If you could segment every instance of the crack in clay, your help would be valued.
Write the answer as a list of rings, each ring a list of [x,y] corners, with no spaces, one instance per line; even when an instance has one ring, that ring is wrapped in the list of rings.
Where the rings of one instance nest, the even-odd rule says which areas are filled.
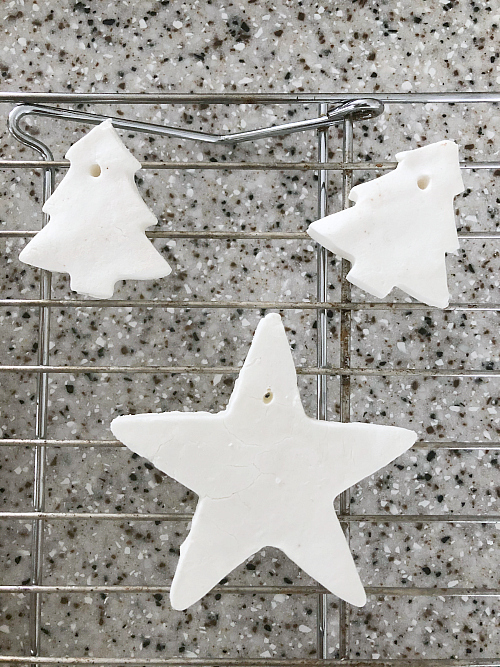
[[[256,482],[261,475],[262,474],[256,466],[252,462],[251,466],[257,471],[257,476],[246,486],[237,490],[226,496],[216,496],[208,495],[202,496],[213,500],[223,500],[231,498],[251,488]],[[231,466],[233,467],[250,468],[250,466]]]

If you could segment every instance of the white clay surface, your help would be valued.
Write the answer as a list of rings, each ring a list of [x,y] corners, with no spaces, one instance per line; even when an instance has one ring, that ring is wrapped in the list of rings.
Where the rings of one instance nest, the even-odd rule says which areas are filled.
[[[50,216],[49,223],[30,241],[20,254],[20,261],[50,271],[70,273],[71,288],[78,293],[97,298],[109,298],[113,296],[115,282],[124,279],[157,279],[168,275],[171,271],[170,266],[155,249],[144,233],[148,227],[157,224],[157,220],[141,198],[134,180],[134,174],[142,166],[125,146],[114,129],[111,120],[106,120],[73,145],[65,156],[72,162],[67,174],[42,209]]]
[[[458,156],[458,147],[454,142],[446,140],[413,150],[396,154],[396,159],[399,163],[395,170],[377,179],[355,186],[348,196],[355,206],[328,216],[312,223],[308,229],[309,235],[320,244],[353,264],[347,277],[350,282],[367,292],[379,298],[385,297],[393,287],[398,287],[416,299],[429,305],[444,308],[449,304],[445,253],[455,253],[459,247],[454,215],[453,198],[464,190]]]
[[[117,417],[111,424],[112,433],[131,450],[151,461],[156,467],[195,492],[200,497],[189,534],[182,546],[180,558],[171,589],[171,602],[174,609],[184,609],[195,603],[224,577],[254,553],[267,546],[277,547],[331,592],[354,605],[361,606],[366,602],[365,593],[333,506],[333,500],[340,493],[389,463],[412,446],[416,439],[415,432],[401,428],[360,423],[346,424],[313,420],[305,415],[298,391],[294,364],[280,315],[270,313],[260,322],[226,410],[216,414],[175,412]]]

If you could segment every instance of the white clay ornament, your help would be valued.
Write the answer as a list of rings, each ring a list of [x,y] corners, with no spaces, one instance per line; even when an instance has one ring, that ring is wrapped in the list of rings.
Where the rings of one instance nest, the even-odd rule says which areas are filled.
[[[399,164],[395,170],[374,180],[356,186],[350,191],[349,198],[356,205],[318,220],[309,226],[308,233],[316,242],[354,264],[346,278],[353,284],[378,298],[383,298],[396,286],[416,299],[431,306],[446,308],[449,302],[445,253],[455,253],[460,248],[454,216],[453,198],[464,190],[458,156],[458,147],[454,142],[446,140],[395,155]]]
[[[113,296],[115,282],[124,279],[156,279],[169,275],[171,268],[143,233],[148,227],[157,224],[157,220],[141,198],[134,180],[134,174],[142,165],[127,149],[112,126],[111,120],[106,120],[73,145],[65,154],[71,163],[68,173],[42,208],[50,217],[49,222],[28,244],[20,254],[20,261],[49,271],[69,273],[71,277],[71,289],[81,294],[97,298],[109,298]]]
[[[251,346],[226,409],[216,414],[177,412],[116,417],[111,424],[112,433],[132,451],[149,460],[159,469],[199,495],[199,500],[188,537],[181,546],[179,563],[172,583],[170,598],[174,609],[182,610],[197,602],[235,568],[264,547],[277,547],[333,594],[357,606],[362,606],[366,600],[365,592],[333,506],[334,498],[343,491],[385,466],[412,446],[417,436],[413,431],[396,427],[358,423],[348,424],[315,420],[306,416],[299,395],[294,364],[280,315],[271,313],[260,321]]]

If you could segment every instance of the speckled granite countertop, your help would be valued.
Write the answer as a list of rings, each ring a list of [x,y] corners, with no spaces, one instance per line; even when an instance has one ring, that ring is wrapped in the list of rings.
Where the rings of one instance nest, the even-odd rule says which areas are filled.
[[[393,92],[491,91],[499,88],[498,6],[484,2],[392,2],[340,1],[334,8],[311,2],[119,2],[31,2],[20,0],[1,4],[0,72],[3,91],[108,92]],[[261,594],[248,595],[211,594],[186,612],[173,612],[163,594],[53,593],[42,597],[42,654],[46,656],[310,658],[316,656],[316,597]],[[54,307],[51,318],[51,360],[58,365],[240,364],[245,356],[260,313],[254,310],[185,310]],[[140,191],[164,230],[304,230],[315,217],[317,184],[313,172],[161,171],[139,171]],[[121,298],[314,299],[316,267],[314,245],[308,241],[158,240],[154,243],[175,270],[164,282],[125,282],[116,293]],[[498,524],[395,523],[353,523],[350,540],[364,583],[369,586],[499,588]],[[403,597],[370,597],[366,607],[351,612],[349,652],[350,658],[491,658],[500,656],[499,597]],[[367,367],[498,369],[498,312],[447,312],[413,309],[410,302],[407,311],[355,311],[352,326],[352,364]],[[186,528],[184,523],[55,521],[46,526],[44,577],[45,584],[169,584]],[[454,514],[499,513],[498,450],[414,449],[352,490],[351,507],[355,514]],[[351,419],[414,428],[422,441],[498,442],[500,390],[498,378],[357,378],[352,381]],[[183,409],[216,411],[225,405],[233,385],[233,377],[98,374],[51,375],[48,438],[110,438],[109,420],[121,413]],[[122,448],[48,448],[47,511],[161,512],[194,510],[196,497]],[[355,128],[355,159],[392,160],[395,152],[443,138],[456,139],[463,159],[498,160],[500,117],[491,106],[389,106],[382,117]],[[123,139],[138,158],[153,160],[312,160],[316,154],[316,137],[311,133],[223,148],[123,133]],[[121,115],[218,132],[257,127],[316,114],[316,106],[118,106]],[[452,302],[498,303],[500,258],[494,238],[462,240],[460,254],[448,259]],[[41,172],[2,169],[0,185],[0,224],[2,230],[31,230],[40,227]],[[460,231],[495,231],[499,225],[496,171],[464,172],[466,192],[455,200]],[[0,426],[4,439],[35,437],[35,377],[30,373],[1,375]],[[0,309],[1,365],[37,363],[37,309],[14,307]],[[33,490],[33,450],[29,446],[1,448],[0,497],[2,510],[30,510]],[[231,584],[306,585],[309,579],[275,549],[265,549],[228,577]],[[0,522],[1,584],[29,582],[31,524],[14,520]],[[28,596],[1,593],[0,598],[0,654],[28,655]],[[23,238],[2,238],[2,298],[37,297],[39,272],[17,261]],[[297,364],[316,364],[314,312],[284,311],[284,320]],[[31,122],[41,138],[49,138],[57,159],[86,129],[82,124]],[[328,656],[338,657],[338,599],[329,599]],[[36,158],[9,137],[1,123],[2,158]],[[315,412],[315,378],[300,377],[300,390],[308,414]],[[329,360],[338,364],[338,314],[329,312]],[[329,418],[339,419],[338,379],[329,379]],[[340,174],[330,173],[330,212],[340,207]],[[329,300],[339,299],[339,262],[331,258]],[[53,296],[71,298],[66,275],[54,276]],[[330,159],[341,158],[341,132],[330,131]],[[374,300],[353,289],[354,301]],[[373,177],[373,172],[356,172],[356,181]],[[102,113],[117,113],[117,107],[100,106]],[[389,297],[404,302],[403,292]]]

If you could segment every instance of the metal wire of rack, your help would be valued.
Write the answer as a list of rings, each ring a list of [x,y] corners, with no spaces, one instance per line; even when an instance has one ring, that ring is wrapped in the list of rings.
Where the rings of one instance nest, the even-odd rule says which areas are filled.
[[[408,310],[408,303],[352,303],[347,275],[350,263],[342,260],[340,301],[328,302],[328,252],[318,247],[317,252],[317,301],[215,301],[57,299],[51,297],[51,273],[42,270],[40,297],[36,299],[1,299],[0,307],[17,306],[37,307],[39,312],[38,361],[36,365],[1,365],[0,373],[34,373],[37,377],[36,433],[34,438],[0,440],[1,447],[34,447],[34,489],[33,512],[0,512],[0,520],[31,520],[33,527],[31,582],[26,585],[0,585],[0,593],[28,593],[29,599],[31,656],[0,655],[0,663],[20,664],[167,665],[198,666],[233,665],[241,667],[347,665],[352,667],[367,664],[425,667],[436,665],[447,667],[492,667],[500,665],[496,657],[477,660],[386,659],[350,660],[349,623],[349,605],[342,602],[339,609],[339,659],[328,658],[326,591],[319,586],[219,586],[220,593],[299,594],[317,597],[317,658],[297,659],[170,658],[54,657],[43,655],[41,640],[41,611],[44,595],[58,593],[169,592],[169,586],[82,585],[43,585],[44,528],[47,523],[68,519],[119,521],[148,521],[189,522],[192,513],[153,513],[45,512],[45,472],[47,447],[123,447],[115,440],[56,440],[48,438],[48,380],[52,373],[174,373],[237,374],[240,368],[225,366],[59,366],[50,363],[50,308],[118,307],[311,310],[317,312],[317,365],[298,367],[298,374],[317,376],[317,419],[327,419],[327,378],[336,375],[340,383],[340,420],[350,421],[351,378],[355,376],[443,377],[500,377],[500,370],[358,368],[350,365],[351,317],[356,310]],[[17,104],[10,116],[10,130],[17,139],[40,154],[42,160],[0,160],[0,168],[28,169],[39,168],[43,174],[43,200],[47,200],[53,189],[55,168],[68,168],[68,162],[54,160],[49,147],[22,129],[19,123],[28,114],[96,124],[107,117],[64,109],[36,106],[45,103],[142,104],[318,104],[318,118],[282,126],[230,135],[212,135],[115,118],[114,124],[121,128],[214,143],[237,142],[313,129],[318,131],[317,161],[307,162],[143,162],[144,169],[217,169],[318,171],[318,218],[326,215],[328,204],[328,171],[338,170],[342,175],[342,206],[347,208],[354,170],[386,170],[395,167],[395,162],[354,162],[354,129],[356,121],[377,115],[384,103],[413,104],[495,104],[500,102],[499,93],[375,94],[366,100],[356,95],[332,94],[149,94],[0,93],[0,103]],[[382,515],[350,514],[350,492],[343,492],[340,501],[340,519],[347,535],[351,524],[358,522],[436,522],[486,524],[500,524],[500,515],[489,514],[465,515],[428,514]],[[374,586],[366,588],[369,596],[451,596],[500,597],[500,589]],[[150,238],[308,239],[304,232],[233,232],[232,231],[155,231],[147,233]],[[340,359],[338,368],[329,365],[327,355],[327,309],[340,312]],[[416,444],[415,448],[460,450],[500,448],[498,443],[487,441],[467,442],[428,440]],[[343,129],[342,162],[328,162],[328,127],[341,122]],[[500,311],[500,303],[451,303],[449,311]],[[500,161],[462,162],[462,169],[500,169]],[[500,237],[500,231],[460,232],[462,238],[495,239]],[[37,231],[0,231],[2,238],[29,238]],[[432,310],[428,305],[411,303],[412,309]]]

